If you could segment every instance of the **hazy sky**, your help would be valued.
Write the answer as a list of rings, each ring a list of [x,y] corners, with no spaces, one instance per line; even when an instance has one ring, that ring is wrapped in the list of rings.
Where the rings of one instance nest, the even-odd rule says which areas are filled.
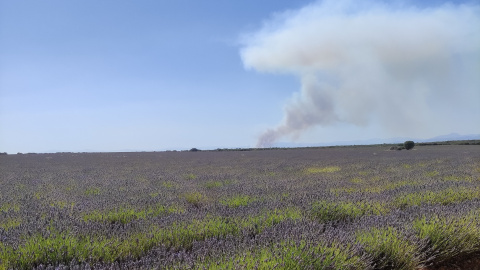
[[[0,0],[0,152],[108,151],[224,148],[267,146],[277,142],[323,143],[335,141],[404,136],[426,138],[454,132],[464,134],[480,133],[480,6],[474,1],[308,1],[264,0],[260,1],[128,0],[46,0]]]

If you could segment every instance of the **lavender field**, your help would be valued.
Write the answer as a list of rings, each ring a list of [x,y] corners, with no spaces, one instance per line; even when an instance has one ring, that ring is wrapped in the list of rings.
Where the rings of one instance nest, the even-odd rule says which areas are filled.
[[[73,153],[0,155],[0,269],[398,269],[416,269],[427,267],[433,268],[480,255],[480,145],[443,145],[439,146],[416,146],[413,150],[389,151],[387,146],[375,146],[237,151],[161,152],[147,153]]]

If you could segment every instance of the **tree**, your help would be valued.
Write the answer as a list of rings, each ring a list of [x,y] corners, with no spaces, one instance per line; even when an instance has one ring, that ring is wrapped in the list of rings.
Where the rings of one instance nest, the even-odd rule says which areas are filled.
[[[415,144],[413,141],[405,141],[404,143],[404,147],[406,150],[410,150],[410,149],[414,148]]]

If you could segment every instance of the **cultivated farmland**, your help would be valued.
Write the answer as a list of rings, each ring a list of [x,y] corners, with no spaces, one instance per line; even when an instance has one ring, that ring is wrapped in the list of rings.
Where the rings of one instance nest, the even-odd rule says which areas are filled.
[[[0,155],[0,269],[117,269],[121,268],[142,269],[413,269],[443,265],[468,259],[480,253],[480,145],[444,145],[438,146],[418,146],[409,151],[388,151],[386,146],[377,146],[236,151],[161,152],[147,153],[73,153]]]

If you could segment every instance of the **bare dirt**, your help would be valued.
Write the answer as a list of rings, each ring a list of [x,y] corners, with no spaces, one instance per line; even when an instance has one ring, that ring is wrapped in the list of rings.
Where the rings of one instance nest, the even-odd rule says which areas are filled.
[[[420,270],[480,270],[480,253],[478,253],[471,256],[468,258],[464,258],[457,260],[453,262],[446,263],[442,265],[434,267],[428,267]]]

